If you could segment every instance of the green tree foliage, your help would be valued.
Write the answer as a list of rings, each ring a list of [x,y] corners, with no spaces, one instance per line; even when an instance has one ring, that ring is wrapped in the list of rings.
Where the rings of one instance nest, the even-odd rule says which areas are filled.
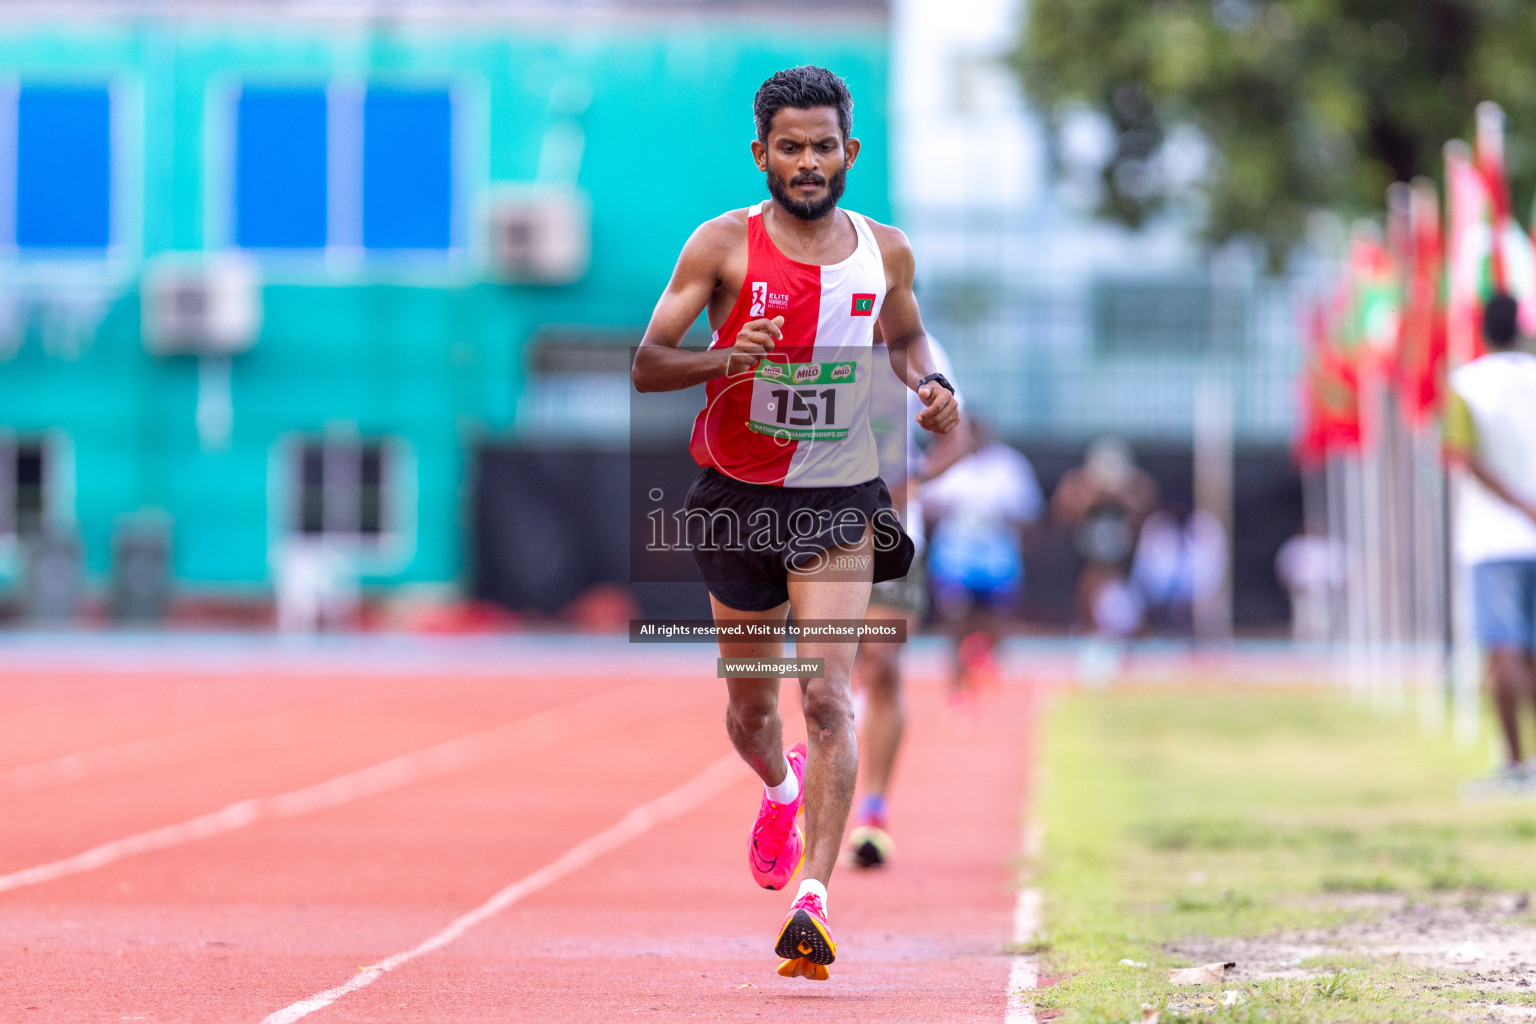
[[[1310,212],[1326,208],[1348,216],[1380,212],[1387,184],[1422,174],[1441,178],[1441,145],[1452,137],[1470,138],[1475,103],[1488,98],[1501,103],[1509,116],[1507,162],[1518,204],[1536,187],[1536,4],[1528,0],[1028,0],[1026,28],[1014,61],[1027,91],[1057,128],[1071,110],[1089,108],[1103,114],[1115,133],[1112,154],[1102,171],[1099,214],[1135,227],[1194,188],[1209,240],[1218,243],[1242,234],[1262,239],[1277,266],[1302,236]],[[1213,159],[1194,186],[1171,182],[1163,158],[1170,132],[1180,125],[1193,128],[1205,139]]]

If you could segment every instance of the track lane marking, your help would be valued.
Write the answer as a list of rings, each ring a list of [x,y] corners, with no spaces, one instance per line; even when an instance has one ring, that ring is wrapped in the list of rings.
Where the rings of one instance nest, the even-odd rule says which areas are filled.
[[[1038,940],[1042,902],[1042,890],[1024,884],[1041,861],[1044,849],[1044,830],[1039,820],[1028,820],[1023,830],[1021,849],[1024,866],[1020,874],[1013,920],[1012,946],[1016,951],[1010,961],[1010,971],[1007,985],[1004,1024],[1036,1024],[1033,993],[1039,980],[1037,956],[1024,952]]]
[[[66,754],[4,770],[5,787],[12,793],[27,793],[93,779],[171,765],[195,756],[210,744],[221,739],[238,738],[247,733],[253,733],[262,744],[280,745],[294,738],[294,714],[273,714],[258,718],[227,721],[200,728],[159,735]]]
[[[747,775],[746,767],[735,752],[722,756],[689,781],[662,796],[632,810],[617,823],[577,844],[549,864],[508,885],[416,946],[361,969],[344,984],[298,1001],[265,1017],[261,1024],[291,1024],[372,983],[378,978],[416,958],[444,947],[478,924],[537,891],[561,879],[652,829],[697,807]]]
[[[92,870],[131,856],[169,848],[243,828],[260,821],[294,817],[330,808],[517,754],[543,749],[574,735],[616,726],[645,710],[643,698],[651,683],[637,683],[600,693],[508,723],[410,752],[300,789],[273,796],[243,799],[191,819],[104,843],[69,857],[0,875],[0,893]],[[609,712],[602,718],[592,717],[594,709]],[[575,715],[576,726],[563,720]]]
[[[1036,1024],[1033,993],[1038,986],[1038,968],[1034,956],[1017,952],[1011,959],[1004,1024]],[[1038,933],[1041,898],[1040,889],[1028,888],[1019,891],[1016,901],[1012,942],[1017,950],[1026,948],[1034,942]]]

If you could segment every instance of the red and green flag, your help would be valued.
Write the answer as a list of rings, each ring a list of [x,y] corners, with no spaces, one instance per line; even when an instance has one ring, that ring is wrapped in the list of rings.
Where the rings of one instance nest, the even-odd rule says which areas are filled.
[[[1434,185],[1424,178],[1412,183],[1408,207],[1408,265],[1397,349],[1398,388],[1404,418],[1410,426],[1421,430],[1436,418],[1443,400],[1446,366],[1446,315],[1444,299],[1444,257],[1438,197]]]

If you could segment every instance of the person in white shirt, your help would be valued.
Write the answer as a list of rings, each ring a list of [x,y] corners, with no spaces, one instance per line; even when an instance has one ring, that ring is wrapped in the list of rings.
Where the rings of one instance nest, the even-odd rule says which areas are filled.
[[[1147,625],[1156,633],[1182,637],[1194,636],[1195,606],[1220,589],[1227,570],[1227,538],[1219,518],[1206,510],[1192,510],[1186,502],[1172,501],[1150,515],[1141,528],[1132,563],[1131,580],[1145,605]]]
[[[1278,551],[1275,563],[1276,574],[1287,590],[1291,601],[1293,638],[1298,642],[1311,643],[1327,641],[1335,636],[1346,575],[1346,555],[1338,539],[1326,535],[1319,528],[1309,527],[1286,541]]]
[[[1521,705],[1536,698],[1536,356],[1518,349],[1517,300],[1506,294],[1495,294],[1485,305],[1483,328],[1488,353],[1459,367],[1450,376],[1445,435],[1448,454],[1468,470],[1456,510],[1456,544],[1459,561],[1470,567],[1474,630],[1487,658],[1492,695],[1507,746],[1508,762],[1495,779],[1516,784],[1528,780],[1533,766],[1523,761],[1518,722]]]
[[[928,566],[939,611],[954,631],[957,640],[952,699],[966,699],[996,676],[993,655],[1001,616],[1014,610],[1022,591],[1024,576],[1022,545],[1024,529],[1038,518],[1045,502],[1034,470],[1024,454],[991,436],[980,421],[971,417],[969,453],[922,489],[923,508],[933,525],[930,538]]]

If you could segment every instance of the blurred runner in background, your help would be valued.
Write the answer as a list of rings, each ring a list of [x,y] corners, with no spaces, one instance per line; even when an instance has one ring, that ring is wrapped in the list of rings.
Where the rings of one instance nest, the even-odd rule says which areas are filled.
[[[881,478],[889,483],[893,503],[917,549],[907,577],[873,584],[867,619],[904,618],[909,638],[916,632],[927,610],[928,583],[924,560],[925,530],[918,485],[948,468],[965,453],[969,428],[965,419],[949,434],[934,435],[925,453],[919,446],[913,420],[922,410],[921,402],[912,391],[886,388],[874,391],[871,424],[878,448]],[[901,644],[861,643],[854,672],[861,731],[860,753],[863,772],[863,791],[848,842],[852,862],[859,867],[878,867],[888,862],[893,845],[888,831],[887,800],[893,769],[906,721],[901,686]],[[953,372],[947,353],[931,335],[928,348],[936,370],[952,378]],[[880,407],[905,394],[904,404],[893,408]]]
[[[1485,782],[1498,785],[1530,782],[1532,763],[1523,760],[1518,721],[1521,703],[1536,699],[1536,356],[1518,350],[1517,302],[1502,292],[1491,297],[1485,306],[1483,328],[1488,353],[1452,371],[1446,417],[1446,447],[1468,470],[1456,512],[1457,555],[1469,567],[1476,638],[1486,654],[1492,695],[1507,747],[1507,763]]]
[[[1083,563],[1077,591],[1077,616],[1079,628],[1097,635],[1120,639],[1135,632],[1141,623],[1140,597],[1127,585],[1126,576],[1141,527],[1158,502],[1158,488],[1150,474],[1136,466],[1129,446],[1119,438],[1107,437],[1094,441],[1086,454],[1083,465],[1068,472],[1057,486],[1050,505],[1056,519],[1073,531],[1074,545]]]
[[[1022,548],[1023,530],[1039,517],[1044,501],[1034,470],[1023,454],[992,436],[985,424],[970,416],[967,454],[921,489],[924,511],[933,523],[928,566],[939,611],[956,638],[956,656],[951,700],[965,701],[995,680],[994,652],[1001,616],[1013,610],[1022,591],[1024,571]]]

